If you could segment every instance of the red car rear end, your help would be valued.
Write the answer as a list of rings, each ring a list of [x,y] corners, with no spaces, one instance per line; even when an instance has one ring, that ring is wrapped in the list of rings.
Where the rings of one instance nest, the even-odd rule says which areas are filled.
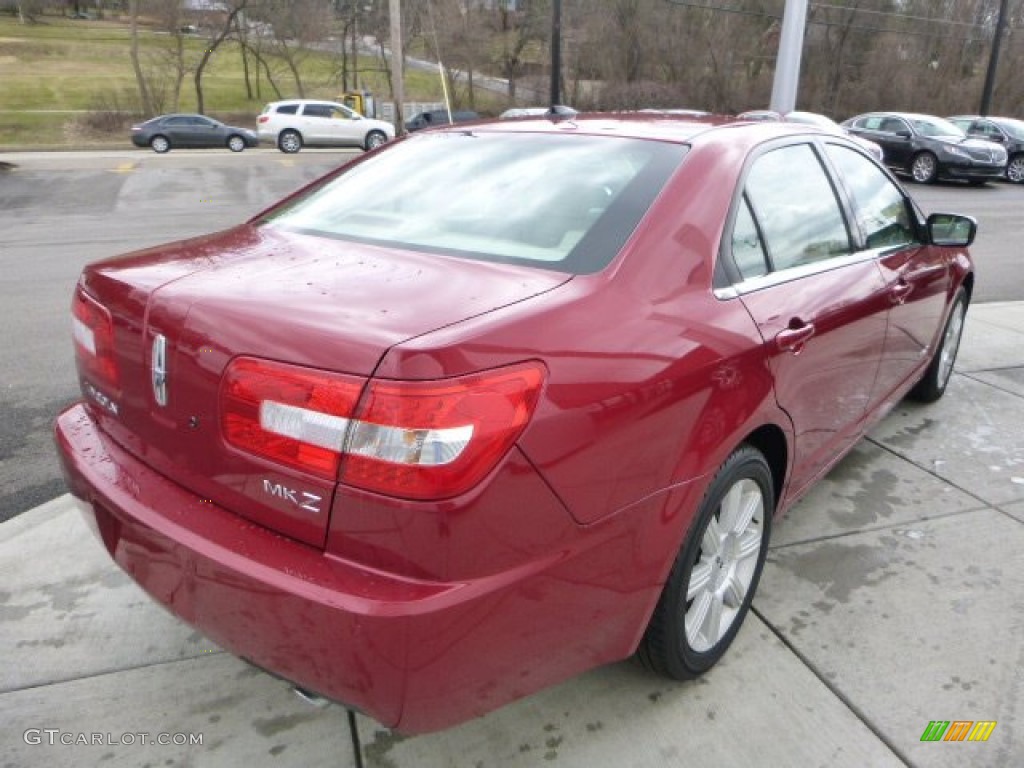
[[[722,540],[734,565],[711,579],[728,608],[721,632],[678,677],[709,667],[731,641],[756,587],[772,515],[835,462],[859,433],[922,375],[925,359],[884,367],[889,277],[868,263],[855,268],[871,279],[854,288],[833,274],[828,295],[815,298],[820,340],[802,336],[790,345],[829,372],[820,381],[844,386],[844,408],[805,420],[778,398],[799,398],[799,377],[760,320],[775,306],[791,311],[794,296],[741,300],[718,288],[717,254],[751,149],[797,131],[783,126],[714,127],[713,123],[647,120],[504,124],[421,135],[372,154],[237,229],[92,265],[83,273],[73,301],[74,335],[84,400],[60,416],[55,431],[68,483],[114,559],[153,597],[223,647],[269,670],[409,733],[445,727],[598,665],[656,646],[649,623],[696,537],[692,531],[740,447],[765,465],[735,486],[759,503]],[[942,254],[944,282],[929,284],[932,347],[970,265]],[[861,392],[849,372],[891,370],[885,392]],[[816,446],[799,467],[803,424]],[[439,199],[423,200],[421,179]]]

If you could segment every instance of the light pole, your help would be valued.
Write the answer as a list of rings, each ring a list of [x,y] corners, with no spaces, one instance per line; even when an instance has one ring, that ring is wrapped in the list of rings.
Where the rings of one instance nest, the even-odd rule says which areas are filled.
[[[391,62],[392,87],[394,101],[395,129],[396,135],[401,135],[404,131],[403,105],[404,101],[404,85],[402,32],[401,11],[401,0],[390,0],[389,7]]]
[[[561,0],[553,0],[552,7],[551,52],[550,103],[552,107],[560,103],[561,39]]]
[[[804,35],[806,23],[808,0],[786,0],[779,47],[776,62],[770,108],[782,115],[795,109],[798,88]]]
[[[1008,0],[1001,0],[1000,9],[987,70],[979,112],[983,116],[988,116],[990,108],[993,88],[997,70],[1002,37],[1006,26],[1006,19]]]

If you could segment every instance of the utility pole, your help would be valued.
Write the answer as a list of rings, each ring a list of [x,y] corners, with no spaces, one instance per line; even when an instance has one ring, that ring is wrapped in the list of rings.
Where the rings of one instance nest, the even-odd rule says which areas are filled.
[[[550,104],[552,107],[560,103],[561,45],[561,0],[553,0],[552,7],[551,48]]]
[[[395,125],[396,137],[404,134],[404,118],[403,114],[404,94],[404,75],[403,68],[404,58],[402,38],[401,7],[401,0],[389,0],[390,41],[391,55],[391,75],[394,104]]]
[[[1000,9],[987,70],[979,112],[983,116],[987,116],[990,110],[992,94],[998,66],[998,61],[1003,34],[1006,27],[1006,20],[1008,4],[1008,0],[1001,0]]]
[[[806,23],[808,0],[786,0],[779,47],[777,54],[770,108],[783,115],[795,109],[799,80],[804,36]]]

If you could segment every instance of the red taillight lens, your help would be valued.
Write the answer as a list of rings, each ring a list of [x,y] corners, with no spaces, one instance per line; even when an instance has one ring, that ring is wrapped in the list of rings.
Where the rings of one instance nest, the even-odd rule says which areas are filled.
[[[347,442],[341,477],[343,483],[406,498],[429,499],[451,497],[470,489],[498,464],[526,426],[536,405],[544,378],[544,368],[533,362],[437,382],[372,382]]]
[[[363,386],[362,380],[353,377],[249,358],[239,358],[230,365],[225,375],[221,393],[222,429],[228,443],[238,448],[327,479],[335,479],[348,422]]]
[[[262,115],[258,117],[258,123],[263,124],[269,122],[269,117],[265,115]]]
[[[361,402],[356,406],[363,383],[352,377],[241,357],[229,366],[222,391],[222,422],[226,440],[236,447],[315,474],[369,490],[404,498],[433,499],[452,497],[471,488],[496,466],[518,437],[534,411],[545,376],[544,368],[533,362],[447,380],[427,382],[371,381]]]
[[[97,383],[104,384],[115,389],[119,389],[119,372],[114,353],[113,324],[109,311],[85,293],[83,289],[79,288],[75,291],[72,308],[72,331],[77,357],[84,373],[98,380]]]

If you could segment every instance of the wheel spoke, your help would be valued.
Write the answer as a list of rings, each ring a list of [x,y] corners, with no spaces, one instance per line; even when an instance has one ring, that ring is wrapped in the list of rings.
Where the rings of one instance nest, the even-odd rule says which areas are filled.
[[[735,561],[738,562],[753,556],[757,556],[761,547],[761,543],[762,531],[756,527],[751,527],[739,536],[735,553]]]
[[[722,547],[723,533],[720,527],[718,519],[713,515],[709,521],[702,538],[702,554],[707,555],[714,555],[720,553]]]
[[[712,595],[703,633],[708,643],[708,647],[714,646],[721,639],[722,633],[722,618],[724,606],[721,595]]]
[[[701,561],[695,565],[692,569],[687,591],[686,600],[687,603],[691,602],[698,593],[706,589],[710,583],[712,572],[712,565],[710,561]]]
[[[734,525],[731,528],[731,532],[741,535],[749,529],[753,520],[763,509],[763,500],[759,488],[755,486],[755,490],[744,494],[743,499],[743,503]]]
[[[685,617],[685,631],[690,644],[696,650],[702,650],[701,638],[703,629],[715,598],[710,591],[703,591],[694,601]]]
[[[725,605],[733,609],[738,609],[742,603],[746,595],[748,585],[744,584],[734,572],[729,578],[725,586],[722,597]]]

